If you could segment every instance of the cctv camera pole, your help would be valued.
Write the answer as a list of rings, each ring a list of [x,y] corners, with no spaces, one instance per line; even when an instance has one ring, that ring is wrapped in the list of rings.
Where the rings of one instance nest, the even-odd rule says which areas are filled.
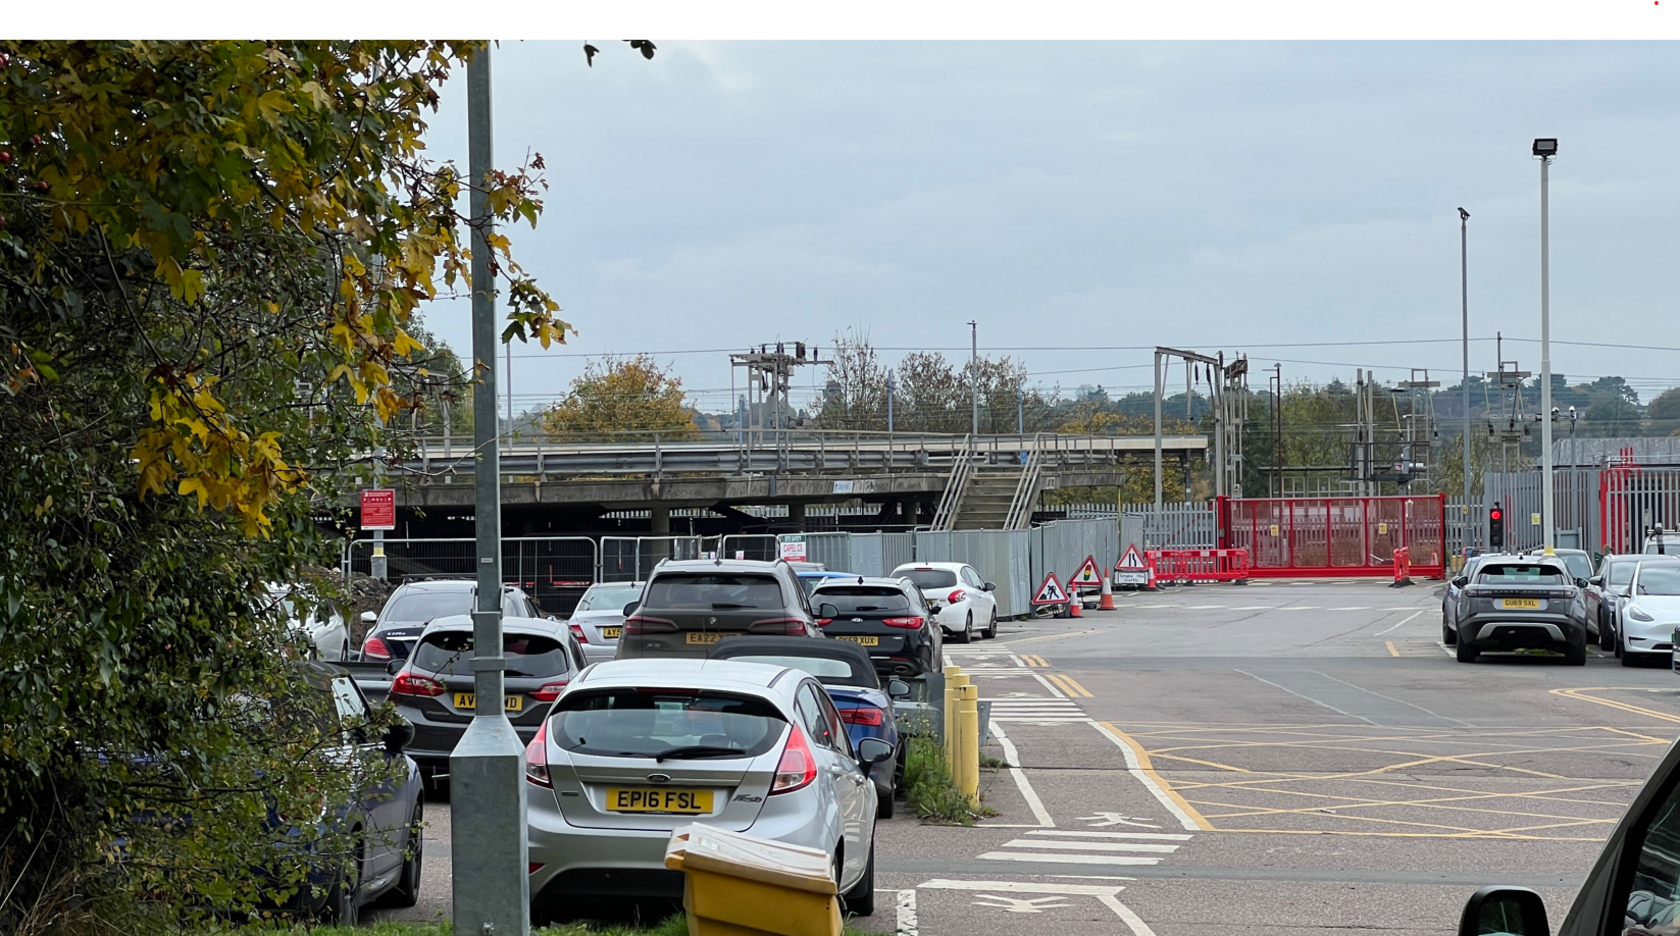
[[[475,696],[474,717],[450,757],[449,774],[455,814],[451,826],[454,933],[524,936],[529,932],[529,890],[522,744],[503,711],[505,663],[502,648],[499,488],[499,431],[497,415],[496,349],[498,339],[489,236],[493,227],[485,180],[492,168],[491,55],[488,43],[476,51],[468,65],[470,219],[472,242],[471,277],[472,300],[474,441],[477,458],[474,481],[477,572],[476,606],[473,612]]]
[[[1461,269],[1463,377],[1461,382],[1462,398],[1463,493],[1462,510],[1462,535],[1461,552],[1468,559],[1468,548],[1474,545],[1470,513],[1471,493],[1470,389],[1468,384],[1469,372],[1467,284],[1467,222],[1470,214],[1461,207],[1457,210],[1461,217]]]
[[[1556,151],[1556,141],[1551,139],[1549,147],[1542,147],[1540,139],[1535,141],[1535,154],[1541,158],[1540,202],[1541,206],[1541,398],[1540,411],[1542,415],[1542,533],[1545,552],[1550,556],[1555,548],[1554,518],[1554,461],[1552,449],[1552,420],[1546,417],[1552,410],[1552,387],[1549,336],[1549,164]]]

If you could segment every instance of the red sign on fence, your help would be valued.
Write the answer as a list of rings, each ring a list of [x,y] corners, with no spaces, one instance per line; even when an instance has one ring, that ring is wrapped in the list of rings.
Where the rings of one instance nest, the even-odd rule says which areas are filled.
[[[366,489],[361,492],[361,530],[394,530],[396,525],[395,492],[391,489]]]

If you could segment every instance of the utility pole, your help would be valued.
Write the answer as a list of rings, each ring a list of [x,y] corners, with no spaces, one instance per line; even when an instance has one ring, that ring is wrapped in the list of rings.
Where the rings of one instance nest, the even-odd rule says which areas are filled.
[[[895,381],[894,372],[889,369],[886,379],[887,401],[887,430],[890,436],[894,430],[894,403]]]
[[[1163,450],[1162,419],[1163,376],[1162,369],[1163,349],[1157,348],[1154,353],[1154,486],[1154,505],[1157,519],[1163,507],[1163,493],[1162,486],[1163,466],[1162,462]]]
[[[1471,487],[1470,389],[1468,384],[1469,374],[1467,285],[1467,222],[1470,214],[1460,206],[1457,210],[1461,217],[1461,291],[1462,313],[1462,346],[1463,364],[1461,388],[1462,392],[1462,463],[1463,483],[1462,520],[1463,540],[1460,546],[1468,557],[1468,548],[1478,544],[1473,540],[1472,525],[1470,519]]]
[[[513,428],[514,422],[513,405],[512,365],[512,345],[509,341],[506,345],[506,393],[507,397],[506,404],[507,432],[508,443],[511,447],[513,439]]]
[[[1284,489],[1283,480],[1282,402],[1281,362],[1273,366],[1275,372],[1274,419],[1275,453],[1273,474],[1276,479],[1276,490],[1273,496],[1282,498]]]
[[[1540,191],[1541,225],[1541,395],[1540,409],[1542,428],[1542,534],[1545,553],[1550,556],[1555,549],[1554,460],[1552,449],[1552,421],[1549,417],[1552,407],[1549,317],[1549,165],[1557,150],[1557,140],[1553,138],[1538,138],[1533,141],[1532,154],[1541,159],[1541,184]]]
[[[474,479],[477,576],[472,667],[477,705],[472,719],[450,757],[449,770],[456,820],[452,825],[453,926],[456,933],[522,936],[529,932],[529,879],[523,746],[503,710],[505,660],[502,653],[500,485],[495,370],[498,335],[489,239],[492,218],[486,185],[493,166],[492,136],[491,51],[488,43],[475,53],[468,65],[469,144],[474,434],[477,462]]]
[[[978,398],[979,380],[977,344],[977,322],[972,320],[968,323],[971,327],[971,386],[972,408],[972,435],[976,438],[979,434],[979,402]]]

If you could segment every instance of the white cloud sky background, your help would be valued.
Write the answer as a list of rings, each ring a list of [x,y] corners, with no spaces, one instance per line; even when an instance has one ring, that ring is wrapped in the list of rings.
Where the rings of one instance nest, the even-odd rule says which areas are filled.
[[[1422,366],[1450,385],[1460,371],[1458,205],[1469,209],[1471,337],[1539,338],[1538,163],[1527,153],[1533,136],[1560,137],[1551,190],[1553,339],[1638,345],[1636,350],[1553,345],[1553,370],[1577,378],[1621,373],[1648,399],[1680,379],[1680,338],[1676,289],[1680,60],[1662,43],[691,43],[657,39],[660,54],[650,63],[613,40],[587,69],[578,42],[504,42],[494,53],[496,154],[504,167],[540,151],[551,188],[540,227],[511,229],[516,257],[559,299],[579,333],[553,353],[516,345],[513,375],[517,411],[561,395],[591,353],[663,352],[704,410],[730,409],[727,350],[783,339],[830,345],[837,331],[860,326],[884,349],[938,348],[966,356],[969,318],[979,321],[982,352],[1017,356],[1047,386],[1147,389],[1149,352],[1080,348],[1163,345],[1249,354],[1256,369],[1283,359],[1285,380],[1351,378],[1355,366],[1378,366],[1391,382]],[[465,162],[465,73],[449,85],[429,136],[434,156]],[[450,301],[427,310],[427,325],[463,354],[470,349],[467,303]],[[1507,342],[1506,355],[1539,372],[1538,343]],[[1472,372],[1497,367],[1492,341],[1471,343]],[[1256,347],[1356,340],[1383,344],[1343,347]]]

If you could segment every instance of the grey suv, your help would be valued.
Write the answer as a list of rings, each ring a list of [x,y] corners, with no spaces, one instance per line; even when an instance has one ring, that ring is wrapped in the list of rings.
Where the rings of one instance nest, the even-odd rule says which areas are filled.
[[[651,657],[705,657],[711,647],[725,637],[744,634],[821,637],[806,595],[793,569],[785,561],[713,560],[665,561],[655,567],[639,602],[628,605],[616,659]]]
[[[1477,568],[1473,578],[1461,577],[1453,583],[1463,590],[1456,621],[1456,655],[1459,662],[1474,663],[1482,652],[1533,648],[1563,651],[1567,665],[1585,665],[1588,629],[1583,594],[1586,580],[1572,576],[1564,562],[1556,557],[1526,556],[1518,557],[1490,557]]]

